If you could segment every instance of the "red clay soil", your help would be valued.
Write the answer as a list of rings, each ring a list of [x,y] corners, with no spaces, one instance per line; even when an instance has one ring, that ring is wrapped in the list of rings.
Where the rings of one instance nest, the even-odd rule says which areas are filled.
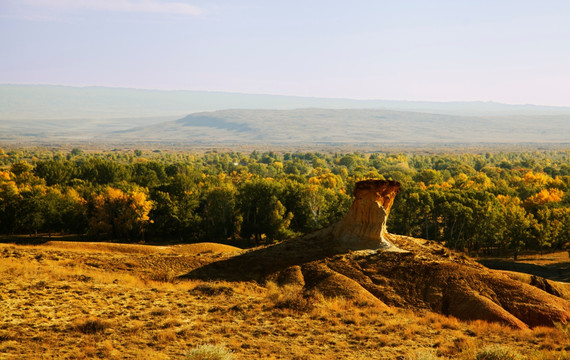
[[[182,277],[234,281],[276,282],[281,285],[296,285],[309,297],[317,291],[326,296],[341,296],[355,299],[379,306],[392,306],[413,309],[425,309],[466,320],[483,320],[508,324],[517,328],[540,326],[552,326],[556,323],[567,323],[570,319],[570,302],[562,297],[551,294],[536,286],[524,283],[502,272],[489,269],[462,254],[451,252],[440,245],[426,240],[390,234],[386,230],[386,220],[395,196],[400,188],[398,182],[382,180],[369,180],[355,184],[355,201],[346,217],[334,225],[299,238],[293,239],[274,245],[256,249],[197,268]]]

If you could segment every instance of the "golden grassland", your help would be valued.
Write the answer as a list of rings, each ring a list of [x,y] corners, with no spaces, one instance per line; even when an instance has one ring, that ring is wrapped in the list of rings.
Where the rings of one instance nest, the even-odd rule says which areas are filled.
[[[224,345],[238,359],[475,359],[480,350],[491,345],[507,347],[531,359],[570,359],[570,326],[561,324],[554,328],[541,327],[530,330],[515,330],[505,326],[481,321],[467,322],[425,311],[419,313],[404,309],[390,309],[374,307],[358,301],[319,296],[310,300],[300,296],[297,288],[289,286],[279,287],[274,284],[211,282],[179,280],[177,276],[216,259],[234,255],[240,249],[218,244],[200,244],[160,247],[98,243],[50,242],[39,246],[0,244],[0,359],[185,359],[191,349],[204,344]]]

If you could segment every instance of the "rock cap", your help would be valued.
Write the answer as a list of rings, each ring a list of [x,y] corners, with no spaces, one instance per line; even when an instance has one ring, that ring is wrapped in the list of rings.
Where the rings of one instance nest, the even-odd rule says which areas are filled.
[[[387,232],[386,225],[386,221],[395,198],[401,187],[399,182],[391,180],[385,180],[371,179],[357,182],[354,191],[354,200],[347,214],[341,221],[334,225],[333,234],[336,241],[351,248],[358,249],[385,249],[395,246],[386,239]]]

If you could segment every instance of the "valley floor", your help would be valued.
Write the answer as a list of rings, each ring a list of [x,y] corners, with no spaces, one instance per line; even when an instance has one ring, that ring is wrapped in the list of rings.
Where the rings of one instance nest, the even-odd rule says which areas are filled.
[[[232,352],[235,359],[430,359],[441,358],[474,359],[483,348],[494,345],[510,349],[533,359],[570,359],[570,328],[568,324],[550,328],[537,328],[530,330],[515,330],[500,325],[478,321],[467,323],[426,311],[417,314],[405,309],[381,309],[351,302],[341,298],[315,300],[307,302],[297,296],[294,289],[269,284],[265,287],[252,283],[181,281],[176,277],[215,259],[235,254],[239,249],[217,244],[201,244],[159,247],[97,243],[50,242],[38,246],[0,244],[0,359],[185,359],[193,348],[205,344],[213,344]]]

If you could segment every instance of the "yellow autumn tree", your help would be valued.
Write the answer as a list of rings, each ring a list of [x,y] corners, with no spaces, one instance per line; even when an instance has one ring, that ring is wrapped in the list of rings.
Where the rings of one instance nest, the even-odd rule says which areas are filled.
[[[330,173],[326,173],[313,177],[309,178],[308,182],[312,185],[316,185],[325,188],[330,189],[334,189],[339,188],[343,186],[343,181],[341,177],[337,175]]]
[[[18,210],[20,207],[20,202],[22,198],[20,191],[15,181],[13,180],[14,176],[10,171],[0,171],[0,233],[9,233],[14,230],[17,217]]]
[[[152,203],[147,197],[146,193],[140,190],[133,190],[129,192],[125,192],[119,189],[111,187],[107,187],[103,192],[93,198],[93,209],[94,213],[90,221],[90,233],[94,235],[107,235],[114,239],[125,239],[129,240],[144,239],[144,232],[146,227],[150,220],[148,215],[152,207]]]
[[[524,202],[525,207],[529,208],[543,205],[555,202],[560,202],[564,195],[564,191],[554,188],[549,189],[544,189],[532,196],[526,199]]]
[[[532,171],[528,171],[530,172],[525,173],[522,178],[523,182],[527,184],[531,184],[535,186],[543,186],[548,184],[552,179],[548,174],[539,172],[536,173]]]

